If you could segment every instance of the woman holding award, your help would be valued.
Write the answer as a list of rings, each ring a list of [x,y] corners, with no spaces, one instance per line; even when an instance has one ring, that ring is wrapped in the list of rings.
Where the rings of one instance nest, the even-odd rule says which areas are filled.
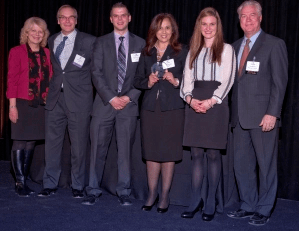
[[[21,29],[20,42],[21,45],[15,47],[10,50],[8,61],[8,78],[6,95],[9,100],[9,117],[11,121],[11,137],[13,141],[11,158],[14,172],[16,179],[15,190],[18,195],[22,197],[26,197],[35,192],[26,185],[26,179],[29,174],[30,167],[36,141],[45,139],[45,111],[44,106],[46,101],[50,79],[52,75],[52,68],[50,60],[50,53],[49,49],[45,48],[49,34],[46,23],[43,19],[36,17],[31,17],[25,21],[24,27]]]
[[[136,88],[144,91],[141,109],[141,132],[143,153],[143,157],[146,161],[149,192],[145,205],[141,209],[145,211],[150,211],[159,198],[158,191],[158,181],[161,172],[162,180],[162,190],[157,210],[160,214],[167,212],[170,201],[169,196],[169,192],[171,185],[176,161],[182,160],[182,147],[184,116],[184,102],[180,97],[179,93],[187,51],[182,45],[178,43],[178,27],[175,20],[171,14],[162,13],[155,16],[152,21],[149,29],[145,47],[141,55],[134,82]]]
[[[207,176],[208,182],[208,193],[202,218],[205,221],[210,221],[214,218],[216,191],[219,183],[221,168],[221,155],[220,150],[226,148],[229,116],[229,112],[227,95],[233,85],[236,65],[236,60],[233,47],[223,42],[223,36],[221,20],[218,13],[214,8],[209,7],[202,10],[197,18],[195,28],[190,43],[190,50],[187,57],[184,72],[185,74],[181,86],[181,96],[186,102],[185,126],[184,133],[183,145],[191,147],[192,165],[192,189],[189,208],[181,216],[184,218],[192,218],[202,205],[203,201],[201,197],[201,187],[203,182],[204,170],[204,153],[206,153],[208,166]]]

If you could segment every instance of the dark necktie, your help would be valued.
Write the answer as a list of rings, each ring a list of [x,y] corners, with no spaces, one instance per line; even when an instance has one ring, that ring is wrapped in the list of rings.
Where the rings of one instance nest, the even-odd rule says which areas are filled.
[[[247,39],[244,48],[241,58],[239,67],[238,76],[240,77],[242,73],[243,68],[248,55],[250,51],[249,44],[251,42],[250,39]]]
[[[65,36],[64,35],[63,39],[57,47],[54,55],[55,55],[56,58],[59,62],[60,64],[60,56],[64,48],[66,39],[69,37]]]
[[[124,44],[124,38],[123,36],[119,37],[119,38],[121,42],[118,49],[118,57],[117,61],[118,65],[118,92],[122,92],[121,91],[124,81],[126,73],[126,56]]]

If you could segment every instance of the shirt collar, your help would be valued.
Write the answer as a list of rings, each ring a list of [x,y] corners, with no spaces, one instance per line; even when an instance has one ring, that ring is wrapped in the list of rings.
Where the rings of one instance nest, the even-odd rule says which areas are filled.
[[[114,31],[114,34],[115,40],[118,44],[120,42],[119,37],[123,36],[124,37],[124,41],[128,41],[129,33],[129,31],[128,31],[123,35],[121,35],[117,33]]]
[[[64,35],[61,31],[60,37],[61,35],[61,39],[63,39],[64,36],[67,36],[68,37],[67,41],[72,42],[74,42],[77,34],[77,30],[75,29],[74,31],[67,35]]]
[[[260,30],[251,37],[250,40],[251,41],[249,45],[251,48],[253,46],[256,40],[260,34],[262,30],[261,28]],[[248,39],[244,34],[244,38],[242,43],[244,43],[245,44],[247,39]]]

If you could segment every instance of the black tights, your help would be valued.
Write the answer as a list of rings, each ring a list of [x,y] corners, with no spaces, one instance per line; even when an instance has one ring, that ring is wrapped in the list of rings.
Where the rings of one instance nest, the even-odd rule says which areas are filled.
[[[12,151],[21,150],[33,150],[35,146],[36,141],[31,141],[17,140],[13,140]]]
[[[166,162],[162,163],[150,161],[146,161],[147,171],[148,182],[149,192],[148,198],[145,204],[146,206],[150,206],[154,203],[158,193],[157,194],[158,186],[158,182],[160,174],[161,172],[162,180],[162,190],[158,207],[163,208],[167,208],[169,204],[169,193],[171,186],[174,171],[175,163],[176,162]]]
[[[207,175],[208,181],[208,195],[205,206],[205,214],[214,214],[215,210],[215,202],[216,192],[218,185],[220,176],[221,168],[221,157],[220,150],[214,149],[206,149],[207,158],[208,164],[208,171]],[[191,183],[192,188],[191,199],[190,204],[187,211],[193,211],[199,204],[201,200],[201,190],[203,181],[204,171],[204,157],[205,149],[203,148],[193,147],[191,148],[192,164],[192,185]]]

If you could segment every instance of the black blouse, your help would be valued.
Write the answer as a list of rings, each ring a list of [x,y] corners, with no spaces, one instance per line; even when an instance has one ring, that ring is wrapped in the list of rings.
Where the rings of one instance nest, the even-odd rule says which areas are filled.
[[[168,69],[168,72],[171,72],[175,78],[178,78],[180,83],[177,87],[173,86],[169,81],[165,80],[160,80],[150,88],[148,86],[149,75],[151,74],[151,68],[153,64],[157,62],[157,52],[156,48],[152,48],[150,52],[151,54],[150,56],[146,55],[142,51],[134,80],[134,84],[135,88],[139,89],[144,91],[144,95],[142,100],[142,104],[141,108],[144,110],[155,111],[156,100],[158,91],[159,91],[159,96],[161,111],[166,111],[185,108],[185,104],[180,95],[180,85],[182,81],[184,67],[186,58],[188,51],[186,47],[187,46],[183,46],[181,51],[177,54],[175,52],[169,45],[161,58],[160,62],[170,59],[174,59],[175,67]]]

